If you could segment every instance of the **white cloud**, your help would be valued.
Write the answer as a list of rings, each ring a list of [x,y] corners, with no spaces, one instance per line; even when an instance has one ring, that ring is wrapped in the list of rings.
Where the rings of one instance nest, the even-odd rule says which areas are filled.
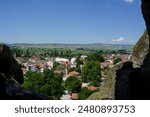
[[[118,42],[116,43],[123,42],[125,41],[125,38],[123,37],[119,37],[121,38],[113,39],[112,38],[112,42]]]
[[[135,1],[133,0],[122,0],[125,2],[129,3],[133,3]]]

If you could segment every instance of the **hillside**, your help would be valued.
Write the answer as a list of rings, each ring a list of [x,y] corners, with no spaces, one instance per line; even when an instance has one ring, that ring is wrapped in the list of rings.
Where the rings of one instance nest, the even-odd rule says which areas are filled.
[[[75,48],[73,49],[79,48],[83,48],[98,49],[104,50],[108,49],[113,50],[111,49],[116,50],[123,49],[131,51],[133,47],[133,45],[117,44],[104,44],[100,43],[90,44],[58,44],[60,43],[56,44],[58,43],[44,44],[31,44],[20,43],[16,44],[10,44],[10,46],[25,47],[30,47],[45,48]]]

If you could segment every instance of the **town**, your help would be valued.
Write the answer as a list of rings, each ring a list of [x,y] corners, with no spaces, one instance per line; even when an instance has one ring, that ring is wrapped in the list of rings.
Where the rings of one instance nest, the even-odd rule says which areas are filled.
[[[88,98],[92,93],[93,93],[100,90],[101,83],[105,80],[105,75],[107,74],[107,70],[111,68],[115,65],[120,63],[121,62],[125,62],[130,59],[131,54],[132,53],[125,50],[93,50],[83,48],[71,49],[61,49],[27,48],[21,48],[13,47],[12,50],[14,57],[16,60],[21,66],[24,76],[24,82],[23,87],[28,89],[37,91],[42,93],[49,97],[49,99],[74,100],[82,99],[81,100]]]

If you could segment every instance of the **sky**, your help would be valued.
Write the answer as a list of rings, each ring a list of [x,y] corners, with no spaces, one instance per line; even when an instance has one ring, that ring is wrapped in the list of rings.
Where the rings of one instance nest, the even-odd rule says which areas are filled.
[[[0,0],[0,42],[12,44],[13,43],[54,43],[77,44],[103,43],[115,44],[135,44],[143,33],[145,29],[145,23],[143,17],[141,13],[141,0]]]

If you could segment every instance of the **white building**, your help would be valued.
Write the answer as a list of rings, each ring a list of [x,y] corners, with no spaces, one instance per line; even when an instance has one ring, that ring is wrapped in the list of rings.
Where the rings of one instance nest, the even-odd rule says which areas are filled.
[[[46,63],[48,67],[49,70],[50,68],[50,71],[53,67],[53,63],[54,65],[53,61],[47,61]]]
[[[76,67],[76,58],[72,58],[70,62],[70,66],[71,68]]]

